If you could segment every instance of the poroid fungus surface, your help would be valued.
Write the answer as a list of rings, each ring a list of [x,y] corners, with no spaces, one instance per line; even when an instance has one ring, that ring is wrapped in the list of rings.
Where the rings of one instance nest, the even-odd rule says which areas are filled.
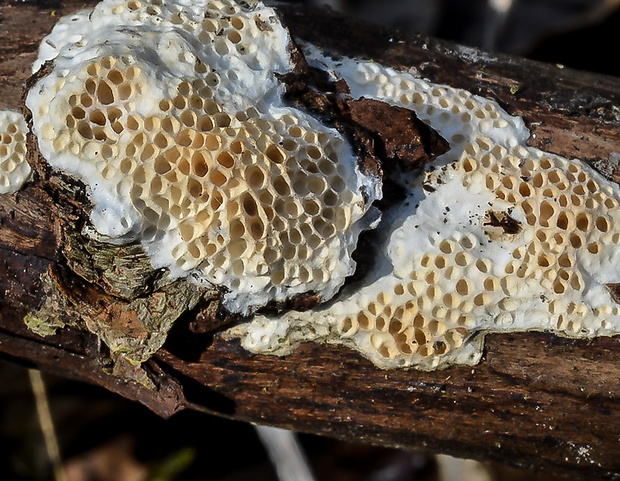
[[[22,114],[12,111],[5,110],[0,112],[0,194],[8,194],[16,192],[30,176],[31,170],[29,165],[26,161],[26,135],[28,130]]]
[[[360,231],[375,226],[378,218],[370,204],[381,195],[379,181],[360,172],[350,148],[339,133],[282,101],[283,88],[275,76],[292,70],[288,34],[271,8],[229,0],[173,1],[104,0],[99,6],[61,21],[43,43],[35,70],[52,61],[26,98],[41,153],[50,165],[81,179],[87,186],[92,204],[90,236],[115,244],[140,242],[156,268],[165,267],[176,277],[189,276],[199,283],[225,288],[224,304],[232,311],[247,314],[271,301],[281,301],[302,293],[317,293],[324,303],[311,311],[259,316],[227,332],[255,352],[286,354],[302,341],[314,340],[354,347],[381,368],[409,367],[433,369],[455,363],[475,364],[480,358],[484,333],[540,329],[575,338],[620,333],[620,310],[605,285],[618,282],[620,199],[619,188],[579,161],[562,158],[527,146],[529,133],[521,118],[508,115],[493,101],[447,86],[437,85],[372,62],[326,58],[308,46],[305,53],[316,67],[327,69],[347,83],[354,98],[371,98],[413,111],[451,143],[449,149],[424,172],[394,172],[389,175],[406,190],[408,199],[384,210],[374,247],[375,266],[361,278],[340,289],[355,267],[352,257]],[[18,162],[0,160],[3,176]],[[23,142],[17,126],[7,144]]]
[[[54,67],[31,88],[25,103],[32,113],[33,129],[38,139],[40,152],[50,165],[82,180],[87,186],[92,204],[90,236],[116,244],[140,242],[156,268],[166,267],[174,277],[191,276],[196,282],[225,289],[224,305],[231,311],[246,314],[267,303],[310,292],[324,300],[331,298],[356,267],[351,257],[360,231],[372,225],[379,217],[369,207],[380,194],[379,180],[362,174],[349,145],[337,131],[327,127],[306,113],[286,105],[282,99],[283,88],[274,74],[288,72],[292,66],[288,50],[290,37],[273,10],[258,3],[237,3],[231,0],[105,0],[94,8],[61,20],[42,44],[35,70],[50,60]]]
[[[377,267],[360,283],[344,290],[337,298],[311,312],[290,312],[281,316],[256,316],[251,324],[238,327],[232,334],[241,336],[243,345],[254,352],[285,354],[302,341],[312,340],[351,346],[382,368],[413,367],[429,370],[455,363],[474,364],[480,359],[484,333],[495,332],[543,330],[571,337],[588,337],[620,333],[620,309],[605,285],[619,281],[620,243],[620,193],[618,187],[581,162],[553,155],[525,145],[529,134],[521,118],[510,116],[494,102],[448,86],[437,85],[374,63],[346,59],[335,61],[308,49],[316,64],[330,69],[347,82],[354,97],[373,98],[410,109],[450,141],[451,150],[438,159],[419,182],[414,172],[394,177],[408,192],[408,200],[386,211],[378,228],[384,239],[377,246]]]

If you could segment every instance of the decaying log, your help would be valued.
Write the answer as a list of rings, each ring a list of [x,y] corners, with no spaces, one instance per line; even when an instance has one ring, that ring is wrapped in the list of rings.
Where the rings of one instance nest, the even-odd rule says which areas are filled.
[[[485,359],[476,367],[454,367],[436,372],[382,371],[349,349],[306,344],[286,358],[252,355],[235,343],[223,341],[209,329],[213,320],[208,307],[200,305],[177,322],[163,348],[144,364],[152,388],[112,374],[110,357],[95,336],[68,326],[51,336],[41,337],[28,330],[22,319],[43,303],[45,292],[41,276],[54,266],[58,231],[52,224],[47,198],[38,186],[31,184],[14,195],[0,198],[0,354],[16,362],[96,384],[140,402],[164,417],[184,409],[195,409],[250,422],[273,425],[345,439],[488,460],[590,478],[620,478],[620,417],[620,338],[599,338],[592,341],[568,340],[540,333],[487,336]],[[585,160],[609,177],[620,182],[620,82],[616,79],[518,59],[487,54],[419,36],[404,35],[348,20],[326,10],[306,10],[299,7],[282,6],[283,19],[295,38],[343,55],[371,59],[403,70],[414,69],[432,82],[449,84],[498,101],[510,114],[523,116],[532,133],[530,144],[546,151]],[[21,92],[40,40],[59,17],[95,1],[57,1],[51,9],[11,2],[0,5],[0,108],[19,108]]]

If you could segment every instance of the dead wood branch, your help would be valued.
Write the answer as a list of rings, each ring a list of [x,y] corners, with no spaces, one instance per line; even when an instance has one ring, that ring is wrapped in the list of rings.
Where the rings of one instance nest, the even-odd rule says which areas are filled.
[[[563,339],[544,334],[494,335],[487,338],[485,359],[477,367],[455,367],[438,372],[382,371],[350,350],[307,344],[283,359],[248,354],[235,342],[225,342],[205,329],[191,328],[197,317],[212,319],[207,306],[200,306],[178,322],[165,345],[145,366],[155,390],[112,375],[108,357],[95,337],[73,328],[61,329],[56,335],[42,338],[27,329],[22,319],[45,300],[41,275],[55,266],[57,231],[53,228],[46,197],[38,186],[31,184],[13,196],[3,196],[0,202],[0,354],[16,362],[100,385],[127,398],[141,402],[164,417],[183,409],[197,409],[245,421],[267,424],[346,439],[489,460],[592,478],[619,477],[620,421],[620,338],[600,338],[590,342]],[[531,145],[570,158],[582,158],[618,182],[620,173],[611,161],[620,151],[620,82],[615,79],[503,56],[492,56],[423,37],[407,36],[348,20],[330,12],[282,6],[284,18],[294,37],[338,54],[368,58],[403,70],[416,69],[423,77],[497,100],[510,114],[523,116],[532,132]],[[88,2],[67,0],[54,10],[11,3],[0,5],[0,83],[2,108],[16,108],[40,39],[49,31],[59,15],[71,13]]]

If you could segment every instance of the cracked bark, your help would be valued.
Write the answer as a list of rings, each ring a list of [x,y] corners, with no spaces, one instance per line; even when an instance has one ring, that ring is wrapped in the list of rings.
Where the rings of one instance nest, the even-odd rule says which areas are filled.
[[[52,218],[48,190],[31,183],[15,195],[0,198],[0,355],[17,362],[100,385],[139,402],[165,417],[184,409],[197,409],[240,420],[268,424],[347,439],[490,460],[589,478],[614,478],[619,476],[620,421],[615,413],[620,407],[620,338],[601,338],[590,341],[571,340],[538,333],[487,336],[484,360],[476,367],[453,367],[439,372],[381,371],[349,349],[306,344],[284,359],[249,354],[235,342],[223,342],[212,331],[225,322],[216,300],[199,301],[175,322],[165,345],[144,366],[151,387],[113,375],[133,375],[112,364],[109,354],[95,336],[69,326],[48,337],[39,337],[27,328],[22,319],[45,301],[44,273],[53,272],[58,285],[63,285],[63,266],[58,263],[59,254],[74,260],[76,252],[93,262],[69,264],[83,275],[83,286],[70,285],[71,294],[90,299],[89,306],[106,294],[125,307],[134,295],[142,298],[161,280],[129,273],[141,257],[130,249],[113,252],[117,259],[124,259],[128,278],[138,280],[128,287],[107,274],[110,261],[94,242],[62,243],[62,253],[56,247],[66,225]],[[295,38],[344,55],[366,57],[400,69],[416,68],[423,77],[497,100],[510,114],[523,116],[532,132],[531,145],[566,157],[583,159],[615,180],[620,180],[620,172],[611,160],[620,152],[620,88],[618,80],[513,58],[488,55],[422,37],[404,35],[344,19],[333,13],[283,6],[284,19]],[[1,108],[18,108],[20,95],[40,38],[51,29],[59,14],[68,14],[93,1],[55,1],[54,10],[8,2],[0,6],[0,45],[4,45],[0,66]],[[121,331],[136,327],[130,322],[119,325]],[[68,207],[66,223],[75,213]]]

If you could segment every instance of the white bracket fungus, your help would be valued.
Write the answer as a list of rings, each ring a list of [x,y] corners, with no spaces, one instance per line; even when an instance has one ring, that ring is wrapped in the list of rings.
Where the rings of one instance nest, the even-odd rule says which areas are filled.
[[[26,160],[26,136],[28,129],[22,114],[12,111],[5,110],[5,111],[0,110],[0,194],[8,194],[16,192],[30,176],[31,170],[29,165]]]
[[[192,276],[198,283],[225,288],[224,304],[231,312],[249,313],[271,301],[284,301],[296,295],[312,292],[322,299],[330,299],[356,267],[351,257],[360,231],[370,226],[378,217],[369,207],[380,194],[379,180],[362,174],[349,145],[337,131],[325,126],[306,113],[286,105],[282,98],[283,88],[274,74],[288,72],[293,67],[288,50],[290,37],[273,10],[258,3],[240,5],[231,0],[149,0],[105,0],[94,8],[61,20],[42,44],[35,70],[51,60],[52,68],[43,70],[26,98],[41,153],[50,165],[84,181],[93,204],[90,235],[115,244],[140,242],[156,268],[168,268],[174,277]]]
[[[385,256],[363,284],[311,312],[291,312],[278,317],[256,316],[253,322],[232,331],[249,350],[285,355],[301,341],[313,340],[352,346],[382,368],[409,367],[433,369],[455,363],[474,364],[480,359],[484,333],[535,330],[550,331],[564,336],[582,338],[620,333],[620,309],[604,284],[619,282],[620,245],[620,189],[581,162],[552,155],[526,145],[529,134],[521,118],[510,116],[494,102],[448,86],[436,85],[377,64],[346,59],[337,62],[313,53],[316,62],[347,82],[354,97],[373,98],[410,109],[450,141],[451,150],[436,160],[422,184],[409,174],[398,179],[408,191],[411,200],[386,212],[379,227],[386,241],[376,248]]]

